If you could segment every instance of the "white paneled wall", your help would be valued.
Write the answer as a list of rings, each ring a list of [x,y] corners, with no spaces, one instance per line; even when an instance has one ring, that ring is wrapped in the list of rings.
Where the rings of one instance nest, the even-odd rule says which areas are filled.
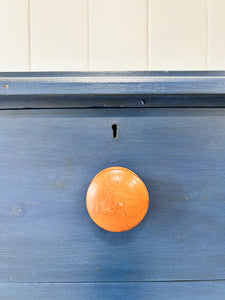
[[[208,0],[208,65],[210,69],[225,69],[225,0]]]
[[[36,71],[45,70],[86,70],[87,68],[88,57],[87,24],[87,0],[30,0],[30,28],[31,62],[31,69]]]
[[[7,1],[0,0],[0,71],[15,71],[13,70],[24,71],[29,70],[29,8],[27,0],[5,0]]]
[[[150,0],[149,13],[150,49],[150,68],[160,70],[164,69],[168,70],[173,69],[199,69],[201,70],[206,68],[206,57],[207,49],[206,45],[207,41],[207,9],[207,2],[204,0]]]
[[[225,0],[0,0],[0,71],[32,71],[93,70],[161,70],[220,70],[225,69]]]
[[[89,46],[90,68],[92,70],[132,70],[136,69],[143,70],[147,69],[147,0],[89,0]]]

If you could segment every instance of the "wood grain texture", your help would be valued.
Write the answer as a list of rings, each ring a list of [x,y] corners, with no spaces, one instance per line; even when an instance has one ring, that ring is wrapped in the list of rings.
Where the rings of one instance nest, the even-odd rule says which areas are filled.
[[[207,95],[225,95],[225,72],[220,71],[216,72],[210,72],[64,72],[16,73],[0,73],[0,96],[4,96],[13,95],[17,96],[24,95],[65,95],[129,95],[141,95],[145,94],[156,95],[169,95],[173,94],[186,95],[200,94]]]
[[[31,48],[31,71],[41,71],[83,70],[87,70],[88,57],[87,24],[87,0],[30,0],[30,16]]]
[[[147,300],[151,299],[158,300],[194,300],[198,299],[203,300],[222,300],[225,292],[225,284],[222,280],[221,282],[181,282],[177,283],[173,282],[134,283],[95,283],[61,284],[0,284],[0,289],[1,297],[5,300],[21,300],[28,299],[37,300],[41,299],[56,300],[68,300],[72,299],[81,300],[105,300],[103,299],[112,300],[122,299],[125,300]]]
[[[28,17],[28,0],[9,0],[5,1],[1,0],[0,3],[0,34],[1,38],[0,47],[0,71],[29,71],[29,40]]]
[[[106,168],[96,175],[89,186],[87,191],[86,204],[88,212],[92,220],[100,227],[111,232],[121,232],[130,230],[138,225],[143,219],[148,211],[149,203],[149,197],[147,189],[142,180],[133,172],[129,169],[117,166],[115,167]],[[118,138],[117,133],[113,132],[113,138]],[[117,129],[119,127],[115,124],[112,127],[113,131],[116,125]]]
[[[1,238],[0,249],[0,282],[53,282],[114,281],[214,280],[225,278],[225,228],[224,224],[225,210],[225,175],[224,171],[225,153],[225,109],[108,109],[0,111],[0,153],[1,175],[0,188],[1,192],[0,209]],[[93,177],[104,168],[117,165],[127,167],[139,175],[150,191],[150,209],[144,221],[136,228],[125,233],[112,233],[102,230],[91,221],[85,208],[85,197],[88,186]],[[113,140],[112,127],[113,122],[119,124],[118,138]]]
[[[147,0],[89,0],[89,40],[90,70],[111,70],[148,70],[147,61],[147,22]]]
[[[149,69],[154,70],[206,70],[207,38],[207,9],[205,0],[153,0],[149,0]]]

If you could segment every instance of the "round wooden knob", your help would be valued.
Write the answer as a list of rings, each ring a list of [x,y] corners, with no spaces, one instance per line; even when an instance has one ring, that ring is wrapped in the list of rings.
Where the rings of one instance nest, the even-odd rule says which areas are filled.
[[[87,209],[90,216],[97,225],[106,230],[114,232],[120,232],[130,230],[139,224],[143,219],[147,212],[149,204],[149,197],[147,189],[143,182],[135,173],[128,169],[121,167],[111,167],[103,170],[94,177],[87,191],[86,200]]]

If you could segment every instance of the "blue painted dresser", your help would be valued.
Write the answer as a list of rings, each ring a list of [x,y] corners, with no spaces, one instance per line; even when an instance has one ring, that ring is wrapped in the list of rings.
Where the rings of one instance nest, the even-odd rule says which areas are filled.
[[[83,299],[176,300],[184,299],[225,300],[225,72],[133,72],[127,73],[0,73],[0,288],[0,300],[38,299]],[[137,173],[147,186],[150,197],[149,211],[142,223],[132,230],[122,233],[112,233],[99,228],[90,218],[87,212],[85,200],[87,189],[92,179],[100,170],[111,166],[120,166],[128,168]],[[113,123],[117,125],[116,135],[112,127]]]

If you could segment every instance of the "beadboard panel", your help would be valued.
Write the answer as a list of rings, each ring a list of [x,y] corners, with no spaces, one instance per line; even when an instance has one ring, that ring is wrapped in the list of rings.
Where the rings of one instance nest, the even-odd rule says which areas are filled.
[[[208,68],[210,69],[214,69],[221,70],[225,69],[225,20],[224,16],[225,8],[225,1],[223,0],[209,0],[208,3],[208,10],[209,14],[208,25]]]
[[[28,0],[6,0],[8,1],[0,0],[0,34],[1,38],[0,47],[0,71],[29,71],[29,49],[28,26]]]
[[[90,19],[89,20],[90,62],[90,70],[143,70],[147,69],[147,0],[89,0],[89,14]]]
[[[1,36],[0,51],[0,71],[42,71],[102,70],[203,70],[207,69],[214,70],[220,70],[225,69],[225,40],[224,36],[225,27],[223,14],[225,7],[225,0],[96,0],[0,0],[1,7],[0,14],[0,32]]]
[[[88,54],[87,43],[87,0],[30,0],[30,22],[31,44],[31,70],[35,71],[44,70],[86,70],[87,68]]]
[[[206,23],[207,13],[206,0],[154,0],[149,0],[149,50],[150,60],[149,68],[153,70],[189,70],[198,69],[202,70],[206,68],[206,40],[207,28]]]

